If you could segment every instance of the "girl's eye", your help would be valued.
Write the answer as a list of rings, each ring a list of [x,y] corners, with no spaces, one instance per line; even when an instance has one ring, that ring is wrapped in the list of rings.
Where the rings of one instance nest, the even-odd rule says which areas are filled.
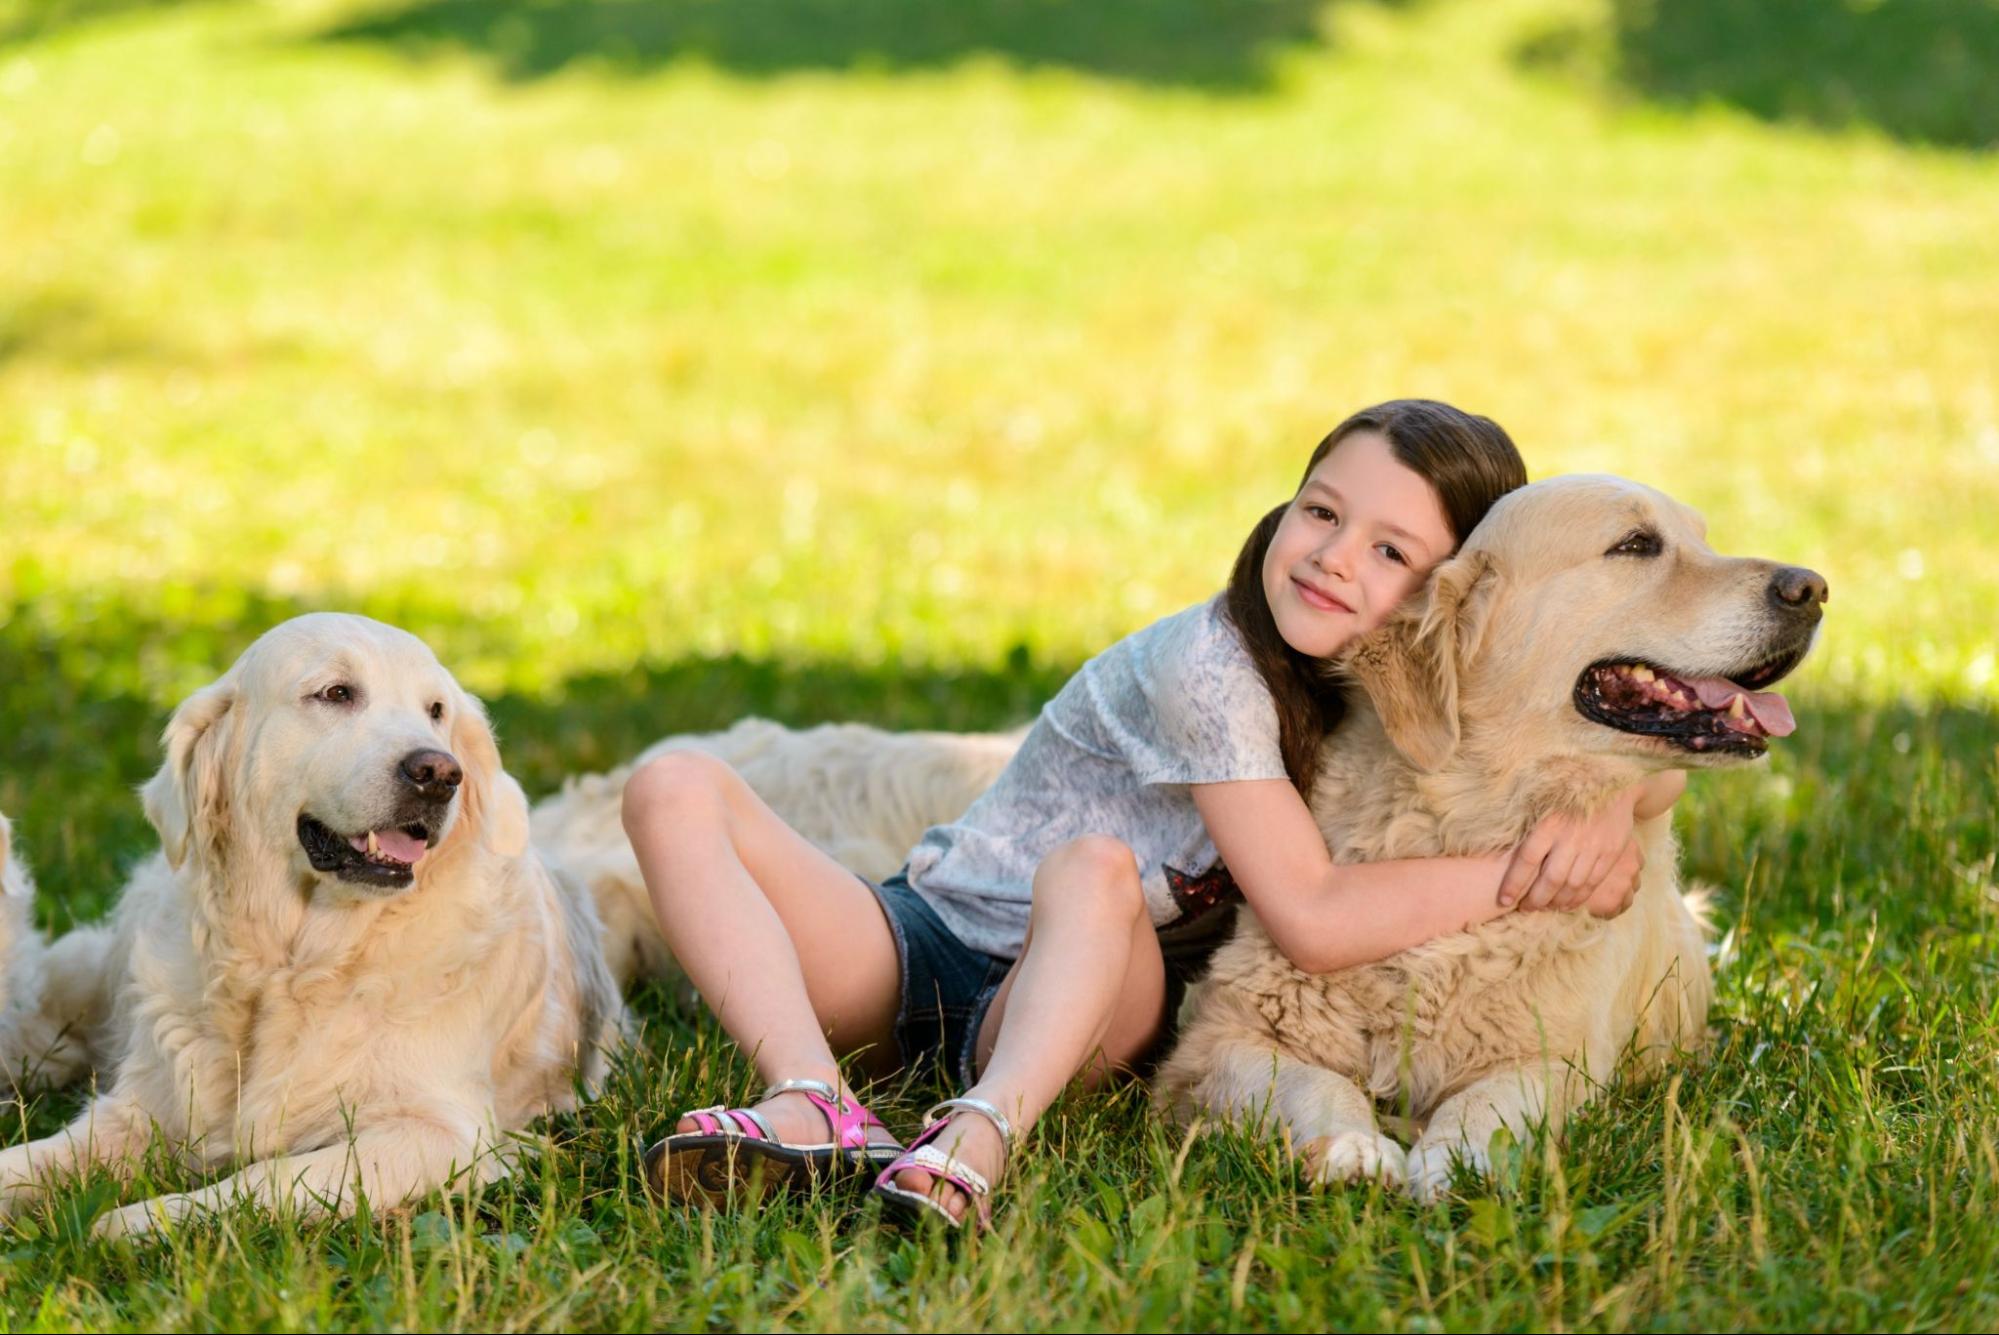
[[[1306,511],[1311,517],[1323,521],[1336,521],[1336,517],[1330,509],[1324,506],[1314,505],[1306,507]]]
[[[434,721],[441,721],[444,716],[444,706],[442,702],[435,702],[430,706],[429,713],[430,718]]]
[[[1384,544],[1379,549],[1392,561],[1397,564],[1404,565],[1409,564],[1402,553],[1391,545]]]
[[[352,703],[354,696],[352,688],[345,683],[336,683],[322,688],[315,694],[314,698],[327,703],[340,704]]]

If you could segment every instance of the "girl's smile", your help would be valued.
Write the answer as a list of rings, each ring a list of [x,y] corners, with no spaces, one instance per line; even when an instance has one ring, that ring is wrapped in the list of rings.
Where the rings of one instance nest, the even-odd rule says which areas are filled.
[[[1301,598],[1309,605],[1324,611],[1352,614],[1354,609],[1336,597],[1319,589],[1304,579],[1294,575],[1292,578],[1299,591]]]

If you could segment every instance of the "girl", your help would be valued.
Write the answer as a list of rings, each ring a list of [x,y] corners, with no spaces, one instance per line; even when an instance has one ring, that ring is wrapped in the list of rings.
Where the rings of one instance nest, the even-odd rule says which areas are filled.
[[[1188,980],[1218,945],[1233,915],[1218,908],[1246,899],[1282,952],[1307,972],[1371,962],[1518,907],[1622,912],[1635,892],[1639,867],[1632,825],[1672,804],[1684,780],[1672,776],[1636,786],[1594,820],[1551,820],[1511,855],[1334,866],[1306,806],[1319,744],[1341,713],[1323,664],[1385,617],[1526,472],[1513,443],[1496,423],[1432,401],[1400,400],[1355,413],[1318,444],[1296,495],[1255,525],[1223,594],[1137,632],[1090,660],[1048,705],[999,779],[957,822],[927,831],[902,871],[873,887],[794,833],[722,762],[688,751],[658,757],[630,779],[623,816],[667,943],[722,1025],[772,1083],[756,1107],[692,1112],[647,1155],[648,1180],[667,1197],[718,1200],[755,1166],[767,1184],[856,1170],[892,1208],[960,1223],[972,1206],[983,1224],[1011,1144],[1080,1071],[1093,1084],[1115,1069],[1141,1067],[1163,1041]],[[907,1152],[851,1094],[834,1053],[859,1054],[874,1072],[936,1059],[967,1092],[935,1107]]]

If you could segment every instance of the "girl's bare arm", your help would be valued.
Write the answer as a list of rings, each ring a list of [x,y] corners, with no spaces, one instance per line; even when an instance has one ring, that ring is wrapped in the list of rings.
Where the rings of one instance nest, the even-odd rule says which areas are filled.
[[[1336,865],[1303,799],[1287,780],[1271,779],[1192,785],[1191,794],[1222,859],[1277,948],[1300,969],[1316,974],[1376,961],[1436,937],[1467,929],[1508,912],[1498,903],[1498,890],[1511,854]]]

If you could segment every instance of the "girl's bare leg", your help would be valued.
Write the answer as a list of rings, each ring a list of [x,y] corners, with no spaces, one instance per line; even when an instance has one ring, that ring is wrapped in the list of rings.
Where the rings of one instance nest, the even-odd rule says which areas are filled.
[[[993,1103],[1010,1119],[1017,1137],[1023,1134],[1078,1073],[1091,1085],[1145,1054],[1164,1021],[1165,969],[1131,852],[1109,837],[1085,837],[1058,848],[1036,869],[1028,940],[985,1017],[978,1044],[983,1058],[978,1081],[966,1094]],[[999,1132],[982,1116],[960,1112],[934,1143],[995,1183],[1005,1166]],[[962,1192],[921,1169],[909,1169],[895,1179],[906,1190],[925,1192],[960,1219],[969,1202]]]
[[[877,1068],[894,1064],[893,1022],[899,1005],[900,967],[891,930],[873,895],[857,876],[791,829],[723,761],[692,751],[661,755],[631,776],[624,793],[623,818],[666,942],[706,1003],[768,1082],[799,1078],[819,1079],[845,1090],[833,1052],[859,1052]],[[823,1141],[826,1120],[801,1093],[787,1093],[758,1107],[784,1140]],[[683,1118],[679,1130],[697,1129]]]

